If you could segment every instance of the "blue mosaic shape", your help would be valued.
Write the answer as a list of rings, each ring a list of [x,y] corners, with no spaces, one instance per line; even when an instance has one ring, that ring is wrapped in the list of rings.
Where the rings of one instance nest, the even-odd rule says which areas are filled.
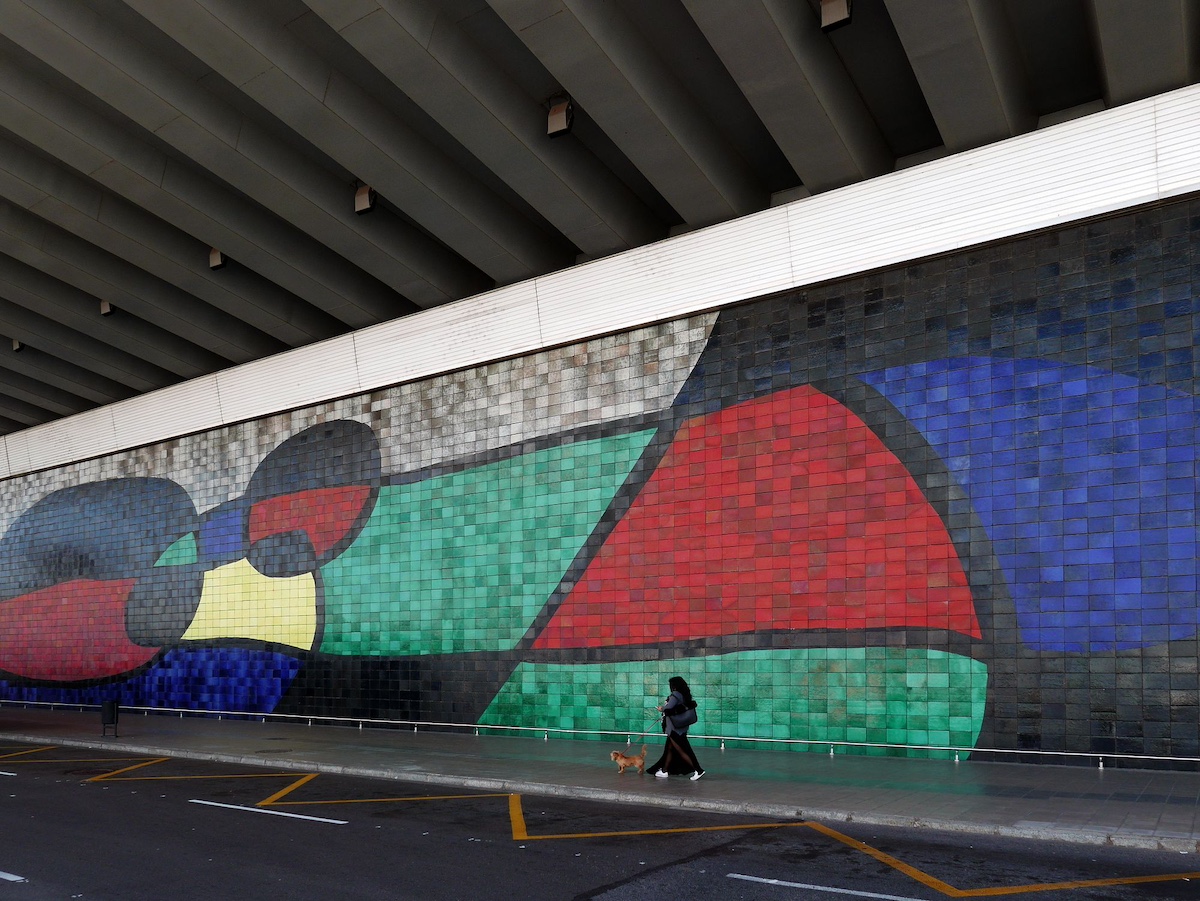
[[[8,700],[45,703],[97,705],[107,701],[116,701],[123,706],[178,709],[198,711],[232,711],[263,714],[273,712],[302,666],[299,660],[280,653],[244,648],[205,647],[169,650],[149,666],[128,679],[78,687],[35,686],[0,680],[0,696]]]
[[[922,433],[966,493],[991,540],[1014,604],[1022,641],[1039,651],[1086,652],[1144,647],[1195,635],[1200,621],[1195,587],[1200,579],[1200,535],[1197,531],[1196,449],[1200,440],[1200,405],[1193,396],[1102,369],[1029,359],[1009,360],[967,357],[931,361],[860,374],[860,378],[880,392]]]
[[[244,499],[240,498],[217,507],[204,515],[198,533],[199,561],[210,568],[229,563],[244,557],[247,552],[247,531],[246,520],[248,513],[248,506]]]

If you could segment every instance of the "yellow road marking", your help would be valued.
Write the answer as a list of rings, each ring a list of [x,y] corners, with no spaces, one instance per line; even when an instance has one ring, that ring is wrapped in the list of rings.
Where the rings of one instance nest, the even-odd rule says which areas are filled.
[[[13,762],[20,764],[24,763],[33,764],[65,764],[88,763],[109,763],[117,761],[130,760],[144,760],[147,758],[140,756],[124,757],[88,758],[43,758],[35,760],[21,760]]]
[[[282,772],[280,773],[240,774],[177,775],[169,776],[147,776],[112,778],[112,775],[103,777],[104,781],[178,781],[201,780],[246,779],[281,778],[296,777],[296,772]],[[163,758],[155,762],[161,762],[172,758]]]
[[[514,840],[524,840],[528,839],[528,833],[519,794],[509,794],[509,810],[512,833]]]
[[[293,806],[316,805],[366,804],[377,803],[397,803],[417,801],[459,800],[466,799],[508,797],[507,793],[482,793],[480,794],[464,794],[398,797],[353,799],[315,800],[274,802],[269,799],[258,804],[257,806]]]
[[[97,782],[104,781],[123,773],[166,761],[172,759],[167,757],[162,757],[158,758],[146,759],[143,762],[116,770],[109,773],[98,775],[86,781],[90,782]]]
[[[8,760],[16,757],[48,750],[55,750],[56,746],[45,746],[47,747],[31,748],[3,755],[0,755],[0,759]]]
[[[609,837],[661,835],[721,831],[738,831],[764,829],[793,828],[809,825],[806,822],[793,823],[744,824],[698,827],[683,827],[660,829],[575,833],[566,833],[535,835],[527,835],[524,840],[579,839]]]
[[[1059,883],[1037,884],[1008,887],[997,887],[968,890],[956,890],[954,897],[988,897],[1059,890],[1069,890],[1096,887],[1121,886],[1184,880],[1200,878],[1199,873],[1181,873],[1134,877],[1121,877],[1106,879],[1072,881]]]
[[[720,831],[789,828],[810,825],[806,822],[772,823],[762,824],[743,824],[697,827],[682,827],[662,829],[634,830],[579,833],[562,833],[529,835],[519,794],[509,794],[509,811],[511,828],[514,840],[533,841],[540,840],[580,839],[606,837],[660,835]]]
[[[973,889],[959,889],[864,843],[816,822],[808,824],[811,828],[860,851],[901,872],[924,885],[950,897],[962,898],[977,897],[989,897],[1059,890],[1064,890],[1185,880],[1200,878],[1200,873],[1193,872],[1090,880],[1080,880],[1052,883]]]
[[[959,897],[959,890],[942,881],[918,869],[907,864],[888,854],[821,824],[813,822],[809,824],[814,830],[843,843],[893,868],[926,886],[949,896]]]
[[[279,798],[283,797],[295,789],[316,778],[317,773],[303,775],[290,785],[264,800],[259,802],[256,806],[262,807],[270,805],[276,802]]]
[[[373,798],[284,801],[280,800],[292,792],[316,778],[318,773],[304,775],[288,786],[271,796],[257,803],[256,807],[361,804],[366,803],[395,803],[417,801],[452,800],[478,798],[507,797],[507,793],[491,793]]]

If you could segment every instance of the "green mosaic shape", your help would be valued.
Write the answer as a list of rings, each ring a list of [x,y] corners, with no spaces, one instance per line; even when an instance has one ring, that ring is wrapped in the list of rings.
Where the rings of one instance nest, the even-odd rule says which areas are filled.
[[[384,487],[362,532],[345,552],[323,568],[325,623],[320,651],[331,654],[373,656],[440,654],[513,648],[532,624],[653,436],[653,429],[562,445],[411,484]]]
[[[851,752],[869,755],[950,758],[955,752],[920,747],[973,748],[979,736],[987,697],[988,673],[986,664],[968,657],[927,649],[869,647],[751,651],[686,659],[581,665],[522,663],[479,719],[480,724],[654,735],[660,732],[652,709],[666,695],[668,678],[680,674],[692,686],[700,703],[700,719],[692,733],[734,739],[781,739],[816,743],[774,746],[828,753],[830,742],[910,746],[848,748]]]
[[[168,547],[154,564],[156,566],[179,566],[197,563],[199,558],[196,537],[194,533],[188,533],[177,540]]]

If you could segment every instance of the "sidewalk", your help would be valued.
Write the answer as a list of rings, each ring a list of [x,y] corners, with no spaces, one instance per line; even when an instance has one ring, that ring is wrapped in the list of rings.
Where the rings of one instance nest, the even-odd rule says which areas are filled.
[[[503,737],[144,715],[122,712],[118,737],[102,737],[99,713],[0,706],[0,742],[50,744],[296,770],[375,777],[483,790],[695,809],[749,816],[941,829],[950,831],[1200,853],[1200,773],[1000,763],[934,761],[720,748],[697,738],[693,743],[707,773],[701,780],[651,778],[629,771],[619,776],[607,753],[624,742]],[[657,756],[660,738],[649,736],[650,760]]]

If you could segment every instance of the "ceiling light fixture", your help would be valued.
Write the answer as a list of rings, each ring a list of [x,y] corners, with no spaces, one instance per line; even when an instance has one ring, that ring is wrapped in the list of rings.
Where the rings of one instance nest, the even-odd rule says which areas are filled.
[[[821,29],[827,31],[849,23],[851,18],[851,0],[820,0],[821,20]]]
[[[547,122],[547,136],[556,137],[567,134],[572,130],[574,114],[572,101],[568,97],[551,98]]]
[[[376,191],[368,185],[362,184],[356,188],[354,200],[354,212],[360,215],[371,212],[374,208],[376,200]]]

